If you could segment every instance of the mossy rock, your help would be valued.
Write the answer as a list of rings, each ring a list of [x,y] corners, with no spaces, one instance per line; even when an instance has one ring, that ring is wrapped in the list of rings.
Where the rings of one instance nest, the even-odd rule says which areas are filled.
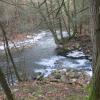
[[[43,80],[44,75],[40,72],[33,72],[31,76],[32,80]]]
[[[56,79],[60,79],[61,78],[61,74],[59,70],[55,70],[57,71],[52,72],[51,76],[55,77],[53,78]]]

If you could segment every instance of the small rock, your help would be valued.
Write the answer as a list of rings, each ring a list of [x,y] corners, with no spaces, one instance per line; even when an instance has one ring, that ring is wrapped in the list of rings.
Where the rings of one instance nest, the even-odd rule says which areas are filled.
[[[68,79],[65,75],[64,75],[61,76],[61,81],[66,82],[70,81]]]
[[[68,74],[69,78],[74,78],[75,76],[75,72],[69,72],[69,76]]]

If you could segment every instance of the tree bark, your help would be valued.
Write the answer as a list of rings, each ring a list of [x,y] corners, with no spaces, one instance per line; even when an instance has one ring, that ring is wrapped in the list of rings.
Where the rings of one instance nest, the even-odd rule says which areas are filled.
[[[73,2],[74,14],[75,19],[74,26],[74,33],[77,33],[77,16],[76,11],[77,13],[76,4],[76,0],[73,0]]]
[[[91,19],[91,23],[92,21],[91,26],[92,26],[91,29],[91,34],[93,45],[93,88],[92,93],[90,99],[91,100],[100,100],[100,0],[91,0],[91,14],[92,12]]]
[[[5,94],[6,94],[8,100],[14,100],[13,96],[9,87],[6,80],[4,75],[1,69],[0,70],[0,83],[3,89]]]

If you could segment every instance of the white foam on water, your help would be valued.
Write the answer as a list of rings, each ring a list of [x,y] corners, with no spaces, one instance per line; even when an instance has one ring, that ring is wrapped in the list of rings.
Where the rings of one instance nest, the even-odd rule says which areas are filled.
[[[85,54],[83,52],[76,50],[71,52],[66,56],[71,57],[85,57]]]
[[[2,44],[0,47],[0,50],[4,50],[4,46]]]
[[[46,77],[52,73],[52,71],[57,70],[55,69],[48,68],[46,69],[35,69],[35,72],[38,73],[39,72],[43,74],[44,76],[45,77]]]
[[[79,59],[75,61],[77,62],[79,66],[81,66],[88,62],[86,59]]]
[[[42,59],[38,62],[36,62],[34,63],[41,65],[50,67],[49,66],[51,67],[55,67],[55,64],[57,60],[60,60],[66,58],[62,56],[52,56],[52,57],[45,59],[47,58]]]
[[[86,71],[88,75],[90,75],[92,78],[92,71]]]
[[[34,37],[34,42],[36,42],[40,39],[44,37],[47,33],[44,31],[40,32],[42,33],[36,34],[38,35]]]
[[[79,65],[73,63],[70,61],[65,60],[64,62],[63,60],[63,65],[61,66],[68,68],[75,68]]]
[[[76,63],[74,63],[71,61],[66,59],[66,57],[60,56],[51,56],[53,57],[41,59],[40,61],[34,63],[36,63],[36,64],[50,67],[55,67],[56,66],[57,68],[57,62],[60,67],[69,68],[77,68],[79,66],[80,67],[84,65],[88,62],[86,59],[76,60]]]

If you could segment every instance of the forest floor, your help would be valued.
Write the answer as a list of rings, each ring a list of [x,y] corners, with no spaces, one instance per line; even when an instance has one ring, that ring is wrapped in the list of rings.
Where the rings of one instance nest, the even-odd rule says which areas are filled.
[[[78,86],[74,86],[73,88],[73,86],[69,84],[69,85],[62,82],[61,83],[59,82],[60,83],[56,82],[48,82],[50,81],[45,82],[41,81],[42,82],[38,81],[33,81],[29,82],[19,83],[18,86],[15,87],[14,85],[14,88],[12,90],[13,94],[14,94],[16,99],[14,100],[85,100],[85,99],[87,95],[87,94],[84,90],[83,88],[79,88]],[[1,100],[7,100],[3,98],[5,98],[5,95],[2,93],[1,92],[0,99]]]
[[[87,87],[89,83],[90,79],[90,77],[86,74],[82,72],[79,72],[71,70],[67,72],[65,71],[58,71],[54,72],[48,77],[44,79],[40,80],[28,81],[19,83],[14,86],[11,86],[12,93],[13,93],[15,98],[17,98],[14,100],[86,100],[87,96],[88,98],[88,93],[87,91],[88,87]],[[3,92],[0,92],[0,100],[7,100],[4,98],[6,98]],[[61,76],[61,77],[58,76],[62,75]],[[66,75],[66,79],[65,77]],[[67,80],[68,79],[70,80]]]

